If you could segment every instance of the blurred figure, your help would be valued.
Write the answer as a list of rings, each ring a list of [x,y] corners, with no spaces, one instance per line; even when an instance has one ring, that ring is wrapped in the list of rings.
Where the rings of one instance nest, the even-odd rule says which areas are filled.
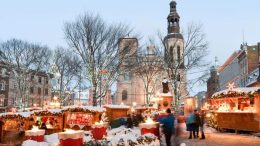
[[[175,118],[173,114],[171,114],[171,110],[168,108],[166,111],[167,116],[162,118],[159,118],[158,120],[162,125],[163,123],[163,133],[164,131],[167,146],[171,146],[171,137],[173,133],[174,129],[174,124]]]
[[[128,128],[132,128],[133,126],[133,122],[130,114],[128,114],[127,117],[126,127]]]
[[[196,137],[194,138],[198,138],[199,137],[199,133],[200,121],[200,115],[198,111],[196,110],[194,110],[195,118],[195,126],[194,124],[195,128],[194,126],[195,130],[195,135]]]
[[[192,134],[194,138],[196,137],[195,132],[195,115],[191,110],[190,113],[186,120],[186,122],[187,132],[188,130],[190,134],[189,135],[189,139],[192,139]]]
[[[202,111],[200,115],[200,127],[201,135],[201,139],[205,139],[204,130],[203,126],[204,128],[205,118],[205,111]]]

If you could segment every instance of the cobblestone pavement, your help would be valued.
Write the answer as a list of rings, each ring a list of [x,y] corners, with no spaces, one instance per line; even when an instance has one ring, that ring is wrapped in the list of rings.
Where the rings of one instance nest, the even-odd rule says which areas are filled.
[[[180,146],[180,144],[183,143],[187,144],[185,145],[181,145],[182,146],[260,146],[260,137],[256,137],[252,135],[246,135],[231,133],[220,133],[211,128],[209,128],[205,127],[205,134],[206,138],[205,140],[195,139],[188,139],[188,134],[186,131],[186,126],[184,125],[179,125],[176,127],[176,131],[179,136],[176,138],[172,139],[172,143],[176,143],[175,145],[173,144],[171,145],[174,146]]]
[[[207,135],[206,133],[206,138],[205,140],[195,139],[189,139],[186,137],[177,138],[175,141],[180,145],[181,143],[185,143],[186,145],[187,146],[260,146],[260,138],[249,135],[245,136],[245,135],[232,134],[220,133],[208,133]],[[184,144],[183,146],[185,146]]]

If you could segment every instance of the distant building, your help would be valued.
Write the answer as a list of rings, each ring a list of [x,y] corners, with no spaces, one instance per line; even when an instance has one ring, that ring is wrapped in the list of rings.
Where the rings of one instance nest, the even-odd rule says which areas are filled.
[[[238,56],[241,52],[242,51],[235,51],[225,62],[224,64],[220,66],[218,70],[219,76],[219,90],[222,90],[227,89],[228,84],[232,82],[234,82],[234,86],[237,87],[241,87],[240,80],[240,75],[241,69],[240,71]]]
[[[35,106],[42,107],[48,104],[50,100],[51,94],[51,87],[50,78],[49,74],[42,72],[31,71],[30,76],[26,82],[27,86],[28,84],[30,85],[29,89],[26,90],[27,96],[28,98],[24,100],[24,104],[26,104],[26,107],[31,107]],[[12,107],[18,107],[21,103],[21,99],[19,96],[19,90],[17,82],[13,73],[10,69],[8,65],[2,62],[0,64],[0,109],[1,111],[5,111]],[[19,71],[16,72],[19,73]]]
[[[241,45],[241,51],[239,55],[238,56],[238,60],[239,66],[241,70],[240,75],[240,85],[243,87],[251,86],[249,87],[256,86],[260,86],[259,81],[257,81],[257,79],[259,75],[259,55],[260,43],[256,44],[258,45],[252,45],[250,46],[246,44]]]
[[[198,109],[202,108],[203,106],[206,101],[206,91],[202,91],[200,92],[199,92],[194,96],[196,101],[195,103],[195,107]]]
[[[207,87],[206,98],[210,98],[215,92],[219,91],[219,76],[217,70],[215,66],[212,66],[210,70],[210,77],[207,81]]]

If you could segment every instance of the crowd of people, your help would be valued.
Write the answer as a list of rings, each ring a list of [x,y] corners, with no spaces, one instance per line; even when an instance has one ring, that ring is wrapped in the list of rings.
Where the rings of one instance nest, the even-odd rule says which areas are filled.
[[[189,131],[189,139],[195,138],[199,138],[199,128],[201,132],[201,139],[205,139],[205,136],[203,127],[205,120],[205,112],[203,111],[202,110],[200,114],[197,110],[194,110],[194,112],[191,111],[189,115],[186,120],[186,123],[187,131]]]
[[[205,112],[203,111],[193,110],[195,111],[191,111],[185,120],[186,124],[187,131],[189,132],[189,136],[188,139],[197,138],[199,138],[199,130],[201,134],[200,140],[201,139],[205,139],[205,136],[203,127],[205,120]],[[163,132],[165,136],[165,139],[167,146],[171,146],[171,140],[172,136],[177,136],[176,132],[175,131],[175,127],[178,125],[174,125],[175,121],[175,117],[173,113],[172,114],[171,109],[168,109],[164,112],[166,112],[164,116],[157,118],[154,119],[159,122],[163,125]],[[139,123],[143,121],[145,117],[142,117],[141,113],[137,113],[139,114],[132,115],[128,115],[127,118],[126,126],[127,128],[131,128],[134,126],[138,126]]]

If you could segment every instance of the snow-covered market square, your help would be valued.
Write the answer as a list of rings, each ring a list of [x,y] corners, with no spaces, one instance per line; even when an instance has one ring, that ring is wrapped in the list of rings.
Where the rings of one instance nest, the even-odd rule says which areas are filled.
[[[2,0],[0,4],[0,146],[260,146],[260,42],[259,38],[260,20],[260,0],[245,1],[239,0],[198,0],[194,1],[168,0],[69,0]]]

